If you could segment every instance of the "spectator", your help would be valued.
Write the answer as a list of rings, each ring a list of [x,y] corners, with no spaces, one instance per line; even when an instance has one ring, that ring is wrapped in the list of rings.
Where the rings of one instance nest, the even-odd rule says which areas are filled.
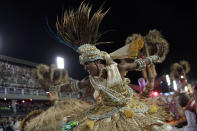
[[[17,119],[13,127],[15,129],[13,130],[18,130],[21,122],[21,119],[17,118]]]
[[[5,130],[3,129],[3,125],[4,124],[0,123],[0,131],[1,131]]]
[[[30,87],[36,87],[38,86],[32,78],[33,78],[32,69],[32,68],[25,67],[19,66],[18,66],[4,62],[0,61],[0,84],[3,85],[5,83],[10,85]]]
[[[197,114],[197,109],[196,111],[197,107],[197,102],[196,104],[197,100],[197,84],[194,88],[193,97],[190,99],[185,108],[185,112],[187,110],[196,114]]]
[[[197,85],[194,87],[193,98],[192,97],[186,106],[185,110],[185,114],[187,121],[188,124],[187,125],[184,130],[185,131],[196,131],[197,129],[197,119],[196,121],[197,115]]]

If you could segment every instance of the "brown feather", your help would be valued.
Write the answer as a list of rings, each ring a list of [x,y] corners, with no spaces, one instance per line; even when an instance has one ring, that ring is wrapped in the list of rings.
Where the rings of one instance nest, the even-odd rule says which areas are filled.
[[[173,63],[175,64],[172,64],[170,69],[171,71],[172,76],[176,79],[180,79],[180,78],[184,71],[183,67],[178,63]]]
[[[63,83],[68,83],[69,79],[68,72],[65,70],[55,69],[55,66],[54,65],[50,65],[52,66],[50,67],[46,65],[40,64],[42,65],[38,65],[36,69],[33,70],[33,77],[35,81],[40,87],[41,88],[47,91],[50,90],[48,89],[57,85],[59,85]]]
[[[79,46],[85,44],[89,43],[90,44],[97,44],[96,42],[98,41],[101,36],[101,35],[99,32],[99,27],[101,22],[108,11],[108,10],[104,12],[103,11],[102,5],[90,18],[90,14],[92,7],[88,3],[82,2],[77,11],[73,10],[65,11],[62,19],[57,18],[56,27],[58,32],[64,41],[70,43],[70,44]]]
[[[180,66],[181,64],[186,74],[190,72],[191,68],[191,67],[188,61],[183,60],[179,62],[180,64]]]
[[[156,54],[157,50],[157,48],[156,44],[159,44],[161,47],[162,45],[164,50],[159,62],[162,63],[164,61],[169,50],[169,44],[165,38],[164,40],[164,38],[158,30],[154,29],[152,30],[150,30],[148,34],[144,37],[145,41],[146,44],[147,42],[149,53],[149,55],[153,55]]]

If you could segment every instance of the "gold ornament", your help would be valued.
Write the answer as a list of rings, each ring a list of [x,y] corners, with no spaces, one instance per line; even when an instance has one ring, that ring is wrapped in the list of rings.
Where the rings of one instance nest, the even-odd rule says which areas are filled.
[[[89,120],[89,121],[86,122],[86,127],[87,125],[88,129],[92,130],[94,126],[94,121]]]
[[[130,110],[126,109],[125,108],[124,112],[123,112],[127,119],[128,118],[133,118],[134,114],[134,112]]]

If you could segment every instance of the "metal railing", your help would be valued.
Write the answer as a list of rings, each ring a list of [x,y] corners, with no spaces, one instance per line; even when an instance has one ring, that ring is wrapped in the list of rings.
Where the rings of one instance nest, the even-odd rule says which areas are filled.
[[[21,95],[22,96],[26,95],[41,96],[47,96],[47,94],[44,90],[36,89],[22,88],[10,87],[6,87],[0,86],[0,94],[8,95],[9,94]]]
[[[2,98],[6,97],[8,99],[26,99],[31,98],[35,99],[35,98],[39,100],[39,99],[42,100],[42,99],[49,100],[48,93],[43,90],[39,89],[23,88],[15,87],[11,87],[7,86],[9,87],[0,86],[0,98]],[[60,99],[71,98],[80,98],[80,94],[75,92],[63,92],[65,93],[60,93]]]

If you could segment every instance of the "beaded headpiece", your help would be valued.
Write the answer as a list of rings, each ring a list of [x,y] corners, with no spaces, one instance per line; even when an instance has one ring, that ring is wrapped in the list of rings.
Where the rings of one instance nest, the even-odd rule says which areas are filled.
[[[83,45],[78,48],[78,51],[81,55],[79,57],[80,64],[83,64],[89,61],[102,60],[104,60],[103,52],[96,48],[96,46],[89,44],[85,44]]]

